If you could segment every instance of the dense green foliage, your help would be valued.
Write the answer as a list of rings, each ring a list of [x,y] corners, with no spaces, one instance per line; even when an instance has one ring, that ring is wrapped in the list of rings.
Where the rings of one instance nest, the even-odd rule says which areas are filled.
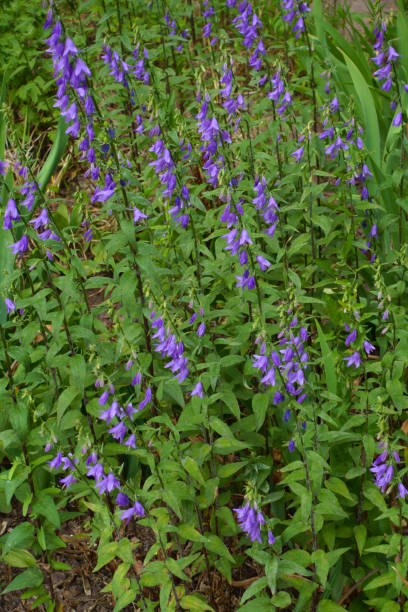
[[[323,11],[319,0],[308,9],[304,3],[259,0],[251,6],[231,0],[197,1],[55,0],[44,32],[47,11],[38,0],[28,7],[20,1],[10,3],[0,16],[0,180],[2,229],[0,235],[0,513],[17,508],[22,522],[0,537],[2,562],[21,570],[2,592],[18,591],[49,611],[57,606],[39,565],[45,559],[54,570],[70,570],[53,557],[65,544],[58,534],[63,523],[74,517],[97,545],[97,571],[115,559],[116,572],[104,591],[112,593],[115,612],[134,602],[142,610],[219,610],[215,590],[198,591],[203,575],[212,586],[216,575],[242,611],[284,610],[374,610],[389,612],[408,610],[407,486],[408,434],[407,164],[408,20],[404,6],[386,16],[376,4],[366,20],[343,9]],[[139,552],[142,526],[154,541],[145,556]],[[247,589],[234,585],[237,574],[252,578]]]

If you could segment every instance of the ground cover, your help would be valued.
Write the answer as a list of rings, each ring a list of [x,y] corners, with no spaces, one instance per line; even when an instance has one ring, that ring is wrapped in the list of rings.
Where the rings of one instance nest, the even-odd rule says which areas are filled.
[[[341,5],[298,2],[179,1],[57,0],[50,5],[13,3],[1,15],[0,176],[2,230],[0,236],[0,493],[1,609],[118,610],[376,610],[390,612],[408,609],[407,545],[407,296],[407,182],[408,20],[404,3],[392,9],[370,4],[364,17]]]

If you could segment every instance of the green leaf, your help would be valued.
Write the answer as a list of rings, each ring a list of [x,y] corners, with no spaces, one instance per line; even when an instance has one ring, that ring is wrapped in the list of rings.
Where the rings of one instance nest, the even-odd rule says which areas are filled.
[[[3,554],[5,554],[9,551],[15,548],[30,548],[34,540],[34,527],[31,523],[27,522],[23,522],[18,525],[8,534],[7,534],[3,548]]]
[[[336,361],[333,353],[330,349],[328,344],[324,333],[318,321],[316,321],[316,326],[318,334],[319,342],[322,352],[322,358],[324,370],[325,371],[327,387],[330,392],[336,395],[337,393],[337,384],[336,365]]]
[[[215,442],[213,446],[215,454],[225,455],[242,450],[248,448],[248,444],[234,439],[234,440],[223,438],[218,438]]]
[[[202,542],[205,538],[199,532],[199,531],[192,526],[187,524],[180,524],[177,529],[179,536],[187,540],[194,542]]]
[[[241,599],[241,603],[244,604],[247,600],[256,595],[265,588],[268,584],[267,577],[261,577],[251,584],[249,588],[246,589]]]
[[[272,604],[278,608],[283,608],[287,609],[290,605],[291,603],[291,599],[290,594],[284,591],[280,591],[279,593],[272,598],[271,603]]]
[[[227,463],[223,465],[219,465],[217,469],[217,476],[220,478],[228,478],[234,474],[238,471],[243,467],[248,464],[248,461],[241,461],[235,462]]]
[[[265,420],[265,418],[268,407],[269,398],[267,394],[263,393],[258,393],[253,396],[252,401],[252,409],[255,415],[256,431],[258,431],[262,426]]]
[[[312,560],[315,564],[316,569],[316,573],[320,583],[325,588],[327,581],[328,574],[330,569],[330,565],[326,553],[322,550],[316,550],[312,556]]]
[[[217,417],[211,417],[210,421],[210,425],[212,429],[222,437],[234,440],[234,436],[231,430],[226,423],[225,423],[220,419]]]
[[[135,601],[139,594],[137,590],[132,588],[129,588],[122,593],[119,597],[113,610],[113,612],[118,612],[127,606]]]
[[[332,601],[325,599],[319,603],[317,610],[319,612],[345,612],[345,608]]]
[[[59,424],[66,410],[72,403],[75,398],[80,394],[80,390],[74,386],[70,386],[63,391],[59,397],[57,403],[57,420],[58,424]]]
[[[183,609],[190,610],[193,612],[197,611],[208,610],[211,612],[215,612],[213,608],[206,602],[202,599],[195,595],[184,595],[180,601],[180,604]]]
[[[5,562],[13,567],[25,568],[24,567],[36,567],[36,560],[34,556],[28,551],[23,549],[17,549],[17,548],[10,551],[4,555]]]
[[[279,565],[278,558],[274,557],[266,563],[265,568],[265,574],[267,579],[268,585],[273,595],[276,593],[276,586],[278,571],[278,563]]]
[[[343,480],[336,477],[330,477],[328,481],[324,484],[332,491],[350,500],[353,500],[353,496],[352,496]]]
[[[43,575],[41,571],[37,568],[29,568],[15,577],[12,581],[2,592],[2,594],[8,593],[13,591],[37,587],[41,585],[43,581]]]
[[[41,187],[43,194],[47,186],[65,151],[68,141],[68,136],[66,133],[66,125],[65,118],[61,115],[59,119],[58,125],[54,142],[45,162],[37,176],[37,182]],[[41,198],[37,197],[31,212],[30,217],[32,216]]]
[[[54,501],[50,496],[42,493],[41,492],[39,496],[32,504],[32,509],[34,512],[47,518],[55,527],[60,528],[61,526],[60,517]]]
[[[182,580],[186,581],[190,581],[190,579],[182,570],[179,566],[178,561],[170,557],[166,560],[166,566],[170,572]],[[183,559],[180,560],[183,561]]]
[[[360,557],[362,555],[364,548],[366,540],[367,534],[367,530],[365,526],[366,525],[359,524],[361,525],[356,525],[353,529],[358,549]]]
[[[223,541],[217,536],[215,534],[211,534],[205,533],[205,545],[208,550],[228,559],[230,562],[235,564],[235,561],[233,557],[230,553]]]
[[[342,49],[341,51],[343,55],[359,99],[364,120],[366,142],[368,150],[379,167],[381,163],[381,143],[378,118],[374,101],[367,83],[360,71],[355,64]]]
[[[363,586],[364,591],[374,589],[379,587],[386,586],[394,584],[395,574],[392,572],[388,572],[384,574],[376,577],[372,580]]]
[[[186,471],[194,480],[198,482],[203,486],[205,482],[202,473],[198,465],[195,460],[191,457],[187,456],[182,459],[182,463],[183,467]]]
[[[93,572],[97,572],[103,567],[111,561],[117,556],[118,556],[119,544],[118,542],[108,542],[99,547],[97,553],[97,564],[93,570]]]

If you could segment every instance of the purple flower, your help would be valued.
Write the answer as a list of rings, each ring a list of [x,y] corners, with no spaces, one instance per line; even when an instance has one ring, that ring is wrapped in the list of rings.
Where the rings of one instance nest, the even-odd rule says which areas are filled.
[[[393,126],[397,127],[401,126],[402,120],[402,113],[400,112],[398,112],[395,116],[392,123]]]
[[[205,333],[206,327],[204,322],[201,322],[197,330],[197,336],[202,337]]]
[[[100,420],[105,420],[108,425],[112,419],[119,414],[119,405],[117,401],[114,401],[108,409],[102,412],[99,416]]]
[[[106,391],[104,392],[103,392],[98,401],[98,404],[101,406],[105,405],[106,402],[109,397],[109,393]]]
[[[262,256],[257,256],[257,260],[261,270],[264,271],[269,268],[271,264],[270,263],[267,259]]]
[[[203,389],[201,381],[199,381],[195,386],[191,393],[191,396],[199,396],[201,399],[203,396]]]
[[[127,431],[127,428],[125,424],[121,421],[119,423],[108,430],[111,434],[113,438],[119,440],[120,443],[122,443],[125,435]]]
[[[366,340],[364,340],[363,345],[364,349],[367,354],[370,354],[374,349],[375,351],[375,347]]]
[[[8,162],[5,162],[0,160],[0,174],[1,176],[5,176],[6,174],[6,170],[8,167]]]
[[[358,368],[360,366],[361,362],[361,357],[359,352],[355,351],[351,356],[343,358],[343,360],[347,361],[347,367],[349,367],[353,364],[354,368]]]
[[[303,155],[304,151],[304,146],[301,146],[301,147],[291,154],[291,156],[295,157],[295,158],[298,163],[301,159]]]
[[[36,229],[42,228],[49,223],[49,219],[47,210],[44,208],[38,217],[30,221],[31,225],[32,223],[34,227]]]
[[[60,480],[59,482],[66,488],[68,489],[73,484],[77,482],[77,481],[73,475],[71,474],[70,474],[65,477],[61,479]]]
[[[289,444],[289,448],[288,446],[290,452],[294,452],[295,448],[295,444],[294,440],[290,440]]]
[[[141,383],[142,377],[141,372],[138,372],[134,377],[131,382],[132,386],[135,386],[136,384],[140,385]]]
[[[12,300],[8,299],[10,298],[5,298],[5,303],[7,310],[8,314],[16,309],[16,307]]]
[[[398,496],[402,499],[404,499],[407,494],[408,497],[408,492],[404,485],[400,482],[399,484],[398,482]]]
[[[239,525],[243,532],[247,534],[252,542],[257,541],[260,543],[262,543],[260,531],[260,525],[264,523],[265,520],[260,512],[256,513],[254,508],[249,505],[251,504],[247,503],[242,508],[232,509],[237,515],[237,520]]]
[[[51,460],[47,462],[51,469],[53,469],[57,470],[61,467],[62,461],[62,454],[63,453],[59,452],[54,459]]]
[[[348,347],[351,343],[355,341],[357,336],[357,332],[355,328],[347,337],[345,343],[346,346]]]
[[[21,239],[13,244],[12,244],[7,247],[12,249],[12,253],[15,254],[19,253],[21,255],[28,250],[28,239],[26,235],[24,234]]]
[[[275,542],[275,538],[271,530],[268,530],[268,544],[273,545]]]
[[[130,448],[136,449],[137,445],[136,446],[136,441],[135,434],[131,434],[127,440],[124,444],[124,446],[126,446]]]
[[[95,485],[95,487],[100,495],[105,492],[110,492],[114,489],[120,489],[120,484],[119,480],[115,477],[113,473],[110,473],[101,480]]]
[[[394,61],[399,57],[402,55],[398,54],[392,46],[389,46],[388,55],[388,61]]]
[[[124,507],[130,504],[130,500],[128,496],[125,494],[121,492],[119,492],[115,500],[116,505],[117,505],[120,507]]]
[[[90,467],[86,475],[89,477],[93,477],[96,482],[104,477],[104,469],[102,464],[98,463],[96,463],[96,464]]]
[[[133,218],[135,225],[139,220],[143,219],[148,218],[148,216],[141,212],[137,207],[133,207]]]
[[[132,507],[127,510],[124,511],[120,516],[121,519],[124,520],[126,519],[126,524],[128,524],[130,520],[134,515],[143,517],[145,515],[145,511],[143,507],[140,503],[141,502],[136,501]]]

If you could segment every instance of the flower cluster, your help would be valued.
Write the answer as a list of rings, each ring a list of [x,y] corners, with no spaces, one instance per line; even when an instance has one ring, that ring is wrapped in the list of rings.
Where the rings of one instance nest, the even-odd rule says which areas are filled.
[[[286,89],[284,83],[282,80],[280,71],[277,71],[272,77],[270,81],[271,89],[266,96],[271,100],[272,100],[277,107],[276,112],[282,117],[284,113],[291,104],[292,100],[290,93],[287,88]]]
[[[395,483],[392,483],[396,467],[400,464],[401,460],[397,451],[389,453],[387,447],[373,462],[370,471],[374,474],[375,480],[375,485],[380,489],[383,494],[390,492]],[[408,497],[408,491],[401,480],[398,483],[398,491],[397,495],[403,500],[407,494]],[[380,443],[379,448],[383,447],[383,443]]]
[[[99,495],[108,494],[115,490],[119,490],[115,501],[117,506],[123,508],[130,505],[130,500],[128,496],[120,491],[120,480],[111,472],[105,474],[104,468],[102,463],[98,462],[98,455],[93,451],[86,459],[85,464],[87,470],[85,475],[89,478],[93,478],[95,482],[95,488]],[[78,481],[74,473],[78,468],[76,467],[79,462],[79,458],[74,458],[71,453],[64,457],[60,451],[53,459],[48,461],[49,469],[56,470],[70,471],[66,476],[60,479],[61,484],[67,489]],[[120,518],[128,523],[133,515],[142,517],[146,514],[142,505],[136,500],[134,504],[122,512]],[[83,453],[86,453],[86,449],[83,449]]]
[[[170,358],[170,360],[165,366],[165,368],[170,368],[176,379],[181,384],[187,377],[189,372],[188,365],[188,359],[183,356],[184,347],[182,342],[177,342],[175,335],[171,334],[169,329],[166,330],[163,320],[160,316],[156,316],[156,311],[151,311],[150,318],[152,328],[156,330],[152,337],[154,339],[158,339],[159,343],[155,346],[155,351],[161,353],[162,357]]]
[[[292,28],[292,33],[295,33],[295,40],[299,37],[301,33],[305,32],[304,14],[310,10],[305,2],[298,2],[298,0],[282,0],[282,7],[286,12],[283,16],[284,21],[286,21]]]
[[[214,15],[214,8],[212,5],[208,6],[209,0],[203,0],[203,6],[205,7],[209,6],[203,12],[203,17],[208,20],[203,27],[202,32],[204,38],[210,38],[212,35],[212,25],[211,16]],[[213,45],[217,42],[218,38],[215,36],[213,36],[210,41],[210,44]]]
[[[266,523],[265,516],[257,509],[257,505],[252,506],[248,501],[243,507],[233,509],[237,516],[237,521],[242,531],[250,538],[251,542],[257,541],[262,544],[261,529]],[[272,545],[275,541],[275,538],[271,530],[268,530],[267,535],[268,544]]]
[[[253,189],[257,195],[252,200],[252,202],[267,226],[268,226],[265,232],[270,238],[273,238],[278,220],[279,207],[276,202],[273,196],[271,194],[267,199],[266,192],[267,186],[265,176],[260,177],[256,177]],[[262,270],[266,269],[271,264],[266,265],[265,262],[261,264],[258,258],[258,262]]]
[[[168,10],[166,10],[166,12],[164,16],[164,19],[169,28],[170,32],[169,33],[170,36],[175,36],[177,35],[177,31],[178,29],[175,20],[170,17]],[[185,30],[181,31],[178,35],[185,39],[189,39],[189,32],[186,28]],[[181,42],[176,47],[177,51],[181,51],[183,47],[183,43]]]
[[[228,66],[225,62],[222,67],[223,71],[220,82],[224,87],[220,91],[221,97],[225,100],[222,105],[227,111],[228,122],[231,122],[234,118],[238,110],[245,110],[245,102],[243,96],[239,93],[236,98],[236,100],[232,94],[233,86],[233,75],[232,68]],[[238,117],[235,122],[234,127],[234,133],[237,130],[240,122],[240,117]]]
[[[352,329],[349,324],[345,324],[345,329],[348,334],[345,341],[345,345],[353,351],[350,355],[343,358],[346,363],[347,367],[353,366],[356,370],[362,363],[360,351],[353,348],[352,345],[356,342],[357,338],[357,329],[355,328]],[[362,345],[365,352],[368,356],[376,348],[366,339],[364,339]]]
[[[231,143],[231,139],[228,131],[221,130],[215,115],[211,118],[207,116],[210,97],[206,93],[206,97],[201,107],[201,111],[195,116],[198,121],[198,129],[202,143],[200,149],[203,153],[204,161],[203,167],[206,173],[208,182],[215,189],[218,184],[218,176],[220,171],[224,166],[224,158],[221,154],[217,154],[219,148],[223,142]]]
[[[308,334],[306,329],[303,325],[296,336],[293,333],[293,328],[299,324],[296,316],[286,329],[278,333],[279,343],[282,348],[278,351],[273,351],[269,356],[266,352],[266,347],[265,343],[261,343],[260,354],[254,354],[254,358],[253,367],[259,369],[263,375],[261,382],[267,386],[278,387],[278,380],[284,384],[284,388],[276,391],[273,401],[276,406],[285,399],[284,392],[296,399],[297,403],[301,404],[306,399],[307,395],[304,388],[306,383],[305,370],[308,364],[309,358],[304,346],[308,338]]]

